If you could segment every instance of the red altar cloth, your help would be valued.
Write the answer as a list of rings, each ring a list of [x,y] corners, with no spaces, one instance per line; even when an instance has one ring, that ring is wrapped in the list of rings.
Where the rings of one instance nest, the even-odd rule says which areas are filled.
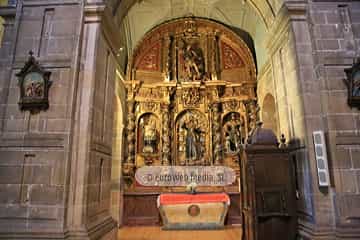
[[[230,205],[230,199],[228,195],[224,193],[214,193],[212,194],[161,194],[159,197],[159,203],[162,205],[179,204],[200,203],[205,203],[224,202]]]

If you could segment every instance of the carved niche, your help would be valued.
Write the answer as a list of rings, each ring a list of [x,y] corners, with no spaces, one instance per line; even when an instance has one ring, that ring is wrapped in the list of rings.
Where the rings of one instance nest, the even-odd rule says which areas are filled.
[[[225,151],[226,154],[231,155],[239,154],[240,152],[243,148],[243,146],[245,139],[244,119],[242,118],[238,112],[230,112],[224,117],[223,124],[223,143]]]
[[[207,134],[208,129],[207,125],[208,122],[205,116],[200,112],[192,110],[188,110],[180,114],[176,122],[175,137],[176,135],[176,157],[178,165],[209,165],[208,147]]]
[[[145,114],[140,117],[138,125],[138,153],[145,154],[143,155],[152,154],[156,154],[158,153],[159,133],[159,120],[154,114],[148,113],[150,114]]]

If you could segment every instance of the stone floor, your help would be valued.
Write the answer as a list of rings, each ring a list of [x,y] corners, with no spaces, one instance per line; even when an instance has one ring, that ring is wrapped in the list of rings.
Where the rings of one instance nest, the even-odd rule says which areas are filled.
[[[164,231],[159,227],[124,227],[119,230],[118,235],[118,240],[182,240],[186,239],[205,240],[237,240],[241,239],[242,233],[241,229],[238,227],[228,227],[223,230],[211,230],[189,231]]]

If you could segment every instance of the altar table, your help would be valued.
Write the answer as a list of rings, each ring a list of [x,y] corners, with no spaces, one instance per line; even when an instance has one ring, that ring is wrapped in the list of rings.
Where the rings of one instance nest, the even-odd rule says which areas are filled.
[[[224,193],[205,194],[199,193],[197,194],[161,194],[158,198],[157,203],[163,223],[163,229],[167,230],[174,229],[220,229],[224,227],[224,222],[230,203],[230,199],[228,195]]]

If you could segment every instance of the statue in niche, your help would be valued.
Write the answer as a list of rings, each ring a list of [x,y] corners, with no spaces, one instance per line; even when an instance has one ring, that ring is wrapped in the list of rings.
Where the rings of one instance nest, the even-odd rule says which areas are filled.
[[[188,165],[192,165],[196,163],[201,157],[203,154],[201,146],[201,130],[198,126],[198,122],[196,118],[192,118],[183,124],[182,128],[185,129],[185,157],[188,164]]]
[[[204,59],[202,51],[200,47],[195,44],[188,44],[184,42],[184,46],[182,51],[183,55],[184,67],[185,77],[185,81],[195,81],[200,80],[203,78],[204,74]]]
[[[156,125],[155,120],[151,118],[149,118],[147,124],[146,123],[143,127],[144,130],[142,131],[144,132],[143,137],[144,144],[143,149],[143,153],[154,153],[156,149],[157,138]]]
[[[240,151],[242,147],[242,142],[241,127],[243,124],[241,120],[237,119],[236,114],[232,113],[230,117],[230,120],[224,125],[225,135],[225,146],[226,152],[232,154],[236,153]]]

